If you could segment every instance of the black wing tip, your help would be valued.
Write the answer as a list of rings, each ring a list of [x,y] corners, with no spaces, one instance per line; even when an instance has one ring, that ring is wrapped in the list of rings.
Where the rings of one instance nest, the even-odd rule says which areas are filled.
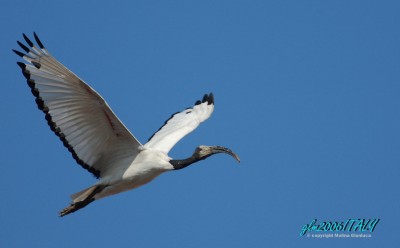
[[[23,32],[23,37],[30,47],[33,47],[33,43]]]
[[[41,49],[44,49],[44,47],[42,43],[36,33],[37,32],[33,32],[34,36],[35,39],[37,43]]]
[[[37,32],[33,32],[34,38],[36,42],[39,46],[41,49],[45,49],[44,45],[43,44],[36,33]],[[23,33],[23,37],[24,39],[30,47],[33,47],[34,45],[32,41]],[[28,53],[30,52],[29,48],[28,48],[23,44],[19,41],[17,41],[17,42],[21,48],[25,50],[26,53]]]
[[[26,66],[23,62],[17,62],[17,65],[23,70],[25,70]]]
[[[12,49],[13,52],[17,54],[17,55],[21,57],[25,56],[23,53],[16,50]]]
[[[210,105],[214,104],[214,98],[213,93],[209,93],[211,94],[206,94],[203,96],[202,103],[203,103],[207,102],[209,106]]]
[[[208,105],[214,104],[214,98],[213,93],[210,92],[208,100]]]
[[[27,53],[29,53],[30,52],[29,48],[24,45],[24,44],[19,41],[17,41],[18,45]]]

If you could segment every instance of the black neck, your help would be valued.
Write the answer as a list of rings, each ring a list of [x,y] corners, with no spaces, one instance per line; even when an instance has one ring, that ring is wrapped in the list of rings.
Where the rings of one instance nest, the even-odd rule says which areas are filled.
[[[178,160],[170,160],[169,163],[173,165],[174,169],[177,170],[182,169],[198,161],[205,159],[205,157],[201,158],[197,157],[199,156],[192,155],[192,156],[186,159]]]
[[[240,160],[238,156],[229,149],[224,147],[218,146],[200,146],[196,148],[191,157],[185,159],[177,160],[170,160],[169,162],[173,167],[176,170],[182,169],[198,161],[205,159],[210,156],[219,153],[224,153],[228,154],[232,156],[239,162],[240,162]]]

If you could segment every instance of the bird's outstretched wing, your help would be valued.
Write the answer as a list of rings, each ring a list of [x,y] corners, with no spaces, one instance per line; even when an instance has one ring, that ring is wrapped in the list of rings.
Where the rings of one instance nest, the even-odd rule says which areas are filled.
[[[204,95],[202,101],[197,101],[193,107],[177,113],[172,115],[159,130],[150,137],[148,142],[145,145],[145,147],[161,151],[167,154],[178,141],[198,127],[200,123],[208,119],[211,115],[214,109],[214,98],[212,93]]]
[[[34,32],[34,37],[39,48],[24,34],[23,37],[30,48],[17,41],[26,54],[13,50],[17,54],[29,63],[18,62],[36,100],[39,109],[43,111],[50,127],[72,154],[77,163],[97,177],[103,177],[116,170],[118,166],[124,166],[124,162],[131,160],[139,153],[142,146],[117,117],[101,96],[72,72],[54,58],[45,48]]]

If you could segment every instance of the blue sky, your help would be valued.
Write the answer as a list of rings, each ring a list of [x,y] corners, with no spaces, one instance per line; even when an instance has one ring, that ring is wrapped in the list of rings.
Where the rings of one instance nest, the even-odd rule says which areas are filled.
[[[400,58],[399,3],[395,1],[123,1],[116,3],[101,3],[97,1],[53,1],[27,2],[3,1],[0,13],[2,32],[0,56],[2,60],[1,148],[2,152],[0,222],[0,247],[264,247],[396,247],[399,242],[400,198],[400,152]],[[53,55],[98,91],[137,138],[144,143],[164,122],[171,114],[190,106],[205,93],[214,92],[216,106],[212,117],[194,132],[180,141],[169,154],[176,158],[188,157],[197,145],[224,145],[238,153],[242,161],[240,165],[228,156],[215,156],[183,170],[164,174],[144,187],[95,202],[82,210],[63,218],[57,218],[57,212],[69,204],[69,195],[93,184],[96,180],[78,165],[45,123],[43,112],[38,111],[26,82],[15,62],[21,60],[10,51],[17,48],[16,40],[21,40],[23,32],[31,36],[33,31],[37,32],[43,43]],[[312,220],[325,221],[344,221],[353,218],[381,218],[370,238],[314,238],[300,237],[301,228]]]

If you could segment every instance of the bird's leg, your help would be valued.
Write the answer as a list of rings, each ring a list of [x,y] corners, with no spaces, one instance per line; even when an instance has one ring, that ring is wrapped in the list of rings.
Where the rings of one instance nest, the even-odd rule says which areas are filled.
[[[83,200],[71,203],[70,206],[67,207],[60,211],[59,216],[62,217],[66,215],[74,212],[86,206],[95,200],[94,196],[98,193],[102,191],[108,185],[97,185],[88,189],[91,191],[87,197]]]

